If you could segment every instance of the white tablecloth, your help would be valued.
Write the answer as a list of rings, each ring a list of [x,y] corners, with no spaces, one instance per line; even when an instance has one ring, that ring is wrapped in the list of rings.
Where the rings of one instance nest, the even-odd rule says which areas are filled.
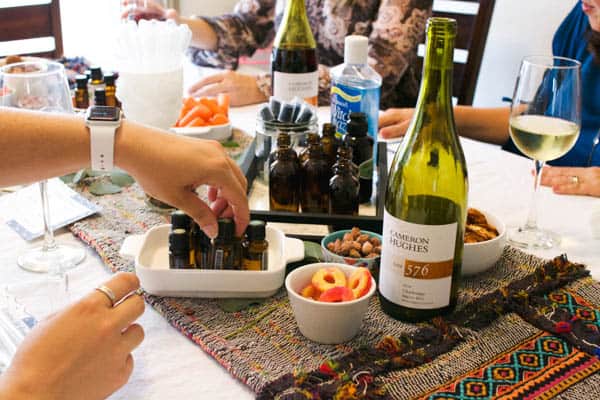
[[[129,383],[110,398],[127,400],[142,399],[253,399],[253,393],[229,375],[227,371],[197,346],[173,328],[152,308],[148,307],[140,321],[146,332],[146,340],[134,353],[135,368]],[[463,146],[467,159],[470,185],[469,204],[497,214],[508,226],[517,226],[525,220],[528,211],[532,178],[530,174],[532,161],[501,151],[498,147],[463,139]],[[539,221],[540,226],[554,230],[564,237],[559,248],[536,251],[537,255],[548,258],[567,252],[570,259],[587,264],[596,279],[600,279],[600,199],[552,194],[547,188],[543,188],[540,198]],[[16,266],[17,255],[29,245],[3,223],[0,223],[0,284],[9,286],[25,304],[33,304],[36,309],[42,302],[47,309],[48,302],[43,301],[47,276],[25,272]],[[110,273],[95,253],[88,249],[87,257],[83,264],[69,272],[69,294],[71,301],[79,298],[110,277]],[[245,107],[231,110],[233,124],[252,133],[257,107]],[[61,230],[58,235],[58,241],[85,246],[66,230]],[[327,111],[323,109],[319,112],[326,116]]]

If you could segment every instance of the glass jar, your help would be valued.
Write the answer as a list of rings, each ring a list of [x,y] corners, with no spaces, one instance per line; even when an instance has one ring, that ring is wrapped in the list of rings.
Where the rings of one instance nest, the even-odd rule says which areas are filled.
[[[257,177],[268,183],[269,171],[269,156],[273,151],[277,149],[277,137],[280,132],[284,132],[290,134],[291,146],[298,154],[306,147],[306,142],[307,134],[311,132],[318,133],[318,120],[315,114],[310,121],[303,123],[284,123],[276,121],[264,121],[259,113],[256,122],[256,143],[255,152],[257,172]]]

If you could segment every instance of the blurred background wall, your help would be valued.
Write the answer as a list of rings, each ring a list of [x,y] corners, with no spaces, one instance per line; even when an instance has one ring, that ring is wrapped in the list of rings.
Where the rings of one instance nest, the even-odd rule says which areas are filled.
[[[558,25],[577,0],[496,0],[495,7],[482,64],[475,96],[474,104],[481,106],[495,106],[501,104],[501,96],[511,96],[516,75],[521,58],[527,54],[550,53],[552,34]],[[113,64],[110,42],[111,35],[118,26],[119,0],[61,0],[64,48],[67,55],[83,55],[97,63],[109,67]],[[216,15],[231,11],[236,0],[177,0],[183,15],[199,14]]]

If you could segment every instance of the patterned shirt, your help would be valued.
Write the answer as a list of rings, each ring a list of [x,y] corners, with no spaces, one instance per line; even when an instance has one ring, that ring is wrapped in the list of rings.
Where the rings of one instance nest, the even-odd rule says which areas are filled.
[[[420,71],[416,71],[417,46],[424,41],[426,19],[430,17],[433,0],[306,0],[307,15],[318,47],[319,67],[319,105],[330,104],[330,82],[329,67],[343,63],[344,39],[346,35],[354,34],[367,36],[369,40],[369,63],[382,77],[381,108],[414,106],[418,92]],[[232,13],[212,18],[202,17],[214,30],[218,36],[217,50],[213,52],[190,47],[190,57],[195,64],[220,68],[237,69],[239,56],[251,56],[257,49],[271,46],[283,12],[276,13],[276,0],[239,0]],[[266,96],[271,96],[271,76],[260,76],[257,83]]]

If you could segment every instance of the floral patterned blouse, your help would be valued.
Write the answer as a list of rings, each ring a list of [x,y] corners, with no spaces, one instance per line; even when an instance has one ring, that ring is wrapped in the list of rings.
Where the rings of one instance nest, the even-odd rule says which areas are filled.
[[[306,0],[307,15],[318,47],[319,67],[319,105],[330,104],[330,84],[329,67],[343,63],[344,36],[352,34],[369,36],[369,63],[383,77],[380,108],[414,106],[419,88],[418,78],[421,72],[416,70],[417,46],[424,41],[426,20],[431,14],[432,0]],[[276,0],[239,0],[232,13],[212,18],[202,17],[216,32],[218,38],[217,51],[207,51],[195,48],[190,48],[190,57],[195,64],[220,68],[237,69],[239,56],[252,56],[256,49],[268,47],[273,41],[284,7],[277,7],[280,12],[276,12]],[[271,76],[263,76],[258,79],[259,86],[268,98],[271,94]]]

